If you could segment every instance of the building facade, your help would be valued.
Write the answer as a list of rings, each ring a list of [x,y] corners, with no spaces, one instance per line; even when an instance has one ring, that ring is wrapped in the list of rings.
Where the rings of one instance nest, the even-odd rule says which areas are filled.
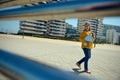
[[[106,33],[108,29],[115,29],[116,31],[116,32],[120,33],[120,26],[112,25],[108,24],[104,24],[102,33],[104,34],[102,35],[106,37]]]
[[[66,24],[66,37],[78,37],[79,35],[77,31],[77,28],[76,27],[72,27],[74,26],[67,23]]]
[[[114,29],[108,29],[106,33],[106,42],[112,44],[119,44],[119,33],[115,31],[117,30]]]
[[[34,20],[36,21],[28,20],[24,20],[26,21],[21,21],[20,24],[20,29],[19,33],[30,34],[45,35],[53,36],[60,37],[65,37],[66,27],[66,25],[65,20]]]
[[[83,19],[78,19],[78,28],[77,29],[80,34],[83,30],[84,28],[83,24],[84,25],[86,22],[90,23],[91,28],[91,32],[92,30],[97,36],[96,37],[100,38],[98,37],[102,36],[102,31],[103,23],[103,19],[101,18],[81,18]]]
[[[48,31],[48,33],[51,37],[52,36],[65,37],[66,29],[66,25],[65,20],[59,20],[61,19],[57,20],[59,19],[55,20],[49,20],[48,23],[47,27]]]
[[[43,34],[41,35],[46,34],[47,30],[47,20],[38,20],[34,21],[30,20],[25,20],[27,21],[20,21],[20,29],[19,33],[32,34]]]

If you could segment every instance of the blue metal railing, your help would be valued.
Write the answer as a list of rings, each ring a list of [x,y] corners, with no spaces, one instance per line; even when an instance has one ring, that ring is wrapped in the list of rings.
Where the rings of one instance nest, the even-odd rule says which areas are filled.
[[[57,69],[41,63],[27,59],[23,57],[16,55],[12,53],[7,52],[2,50],[0,50],[0,65],[4,68],[8,70],[6,71],[12,71],[12,72],[17,74],[15,75],[22,77],[22,80],[81,80],[82,76],[81,78],[74,74],[71,74],[61,70]],[[12,76],[15,77],[17,76]],[[8,73],[7,75],[9,75]]]
[[[14,9],[4,10],[0,11],[0,17],[4,16],[13,15],[25,14],[30,13],[36,13],[40,12],[39,13],[52,11],[51,12],[58,10],[56,11],[63,10],[65,11],[69,9],[73,10],[71,9],[75,10],[78,9],[80,10],[85,7],[88,7],[100,5],[99,8],[95,8],[99,10],[102,9],[111,8],[109,9],[113,8],[117,8],[119,7],[120,9],[120,0],[92,0],[88,1],[82,0],[74,0],[72,1],[63,2],[55,3],[45,4],[37,6],[25,7],[18,8]],[[108,5],[108,4],[112,6],[106,7],[103,8],[103,6]]]

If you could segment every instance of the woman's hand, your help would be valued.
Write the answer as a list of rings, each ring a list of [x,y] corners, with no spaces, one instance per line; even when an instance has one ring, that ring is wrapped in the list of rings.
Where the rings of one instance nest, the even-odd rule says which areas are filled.
[[[91,32],[92,36],[94,36],[94,32]]]
[[[91,32],[92,36],[95,37],[94,32]]]
[[[87,44],[91,42],[87,41],[85,41],[86,44],[87,42]]]
[[[86,46],[91,42],[86,41],[84,42],[84,46]]]

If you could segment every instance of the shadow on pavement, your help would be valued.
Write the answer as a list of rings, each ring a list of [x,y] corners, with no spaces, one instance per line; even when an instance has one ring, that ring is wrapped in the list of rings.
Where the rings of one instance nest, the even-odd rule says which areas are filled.
[[[81,74],[86,72],[81,71],[79,68],[72,68],[73,71],[69,72],[70,74],[75,74],[79,76],[79,79],[78,80],[97,80],[92,75],[89,75],[89,74],[87,75],[86,74]],[[74,72],[73,72],[74,71]]]
[[[86,73],[91,74],[91,72],[87,72],[78,68],[72,68],[73,71],[78,74],[82,73]]]

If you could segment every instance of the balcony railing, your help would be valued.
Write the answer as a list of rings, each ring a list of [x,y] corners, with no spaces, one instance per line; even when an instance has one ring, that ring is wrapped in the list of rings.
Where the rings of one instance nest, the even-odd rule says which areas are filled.
[[[37,29],[33,27],[21,26],[22,29],[26,29],[35,30]]]
[[[32,26],[36,26],[36,24],[24,22],[25,23],[21,23],[26,25],[30,26],[28,25]]]

